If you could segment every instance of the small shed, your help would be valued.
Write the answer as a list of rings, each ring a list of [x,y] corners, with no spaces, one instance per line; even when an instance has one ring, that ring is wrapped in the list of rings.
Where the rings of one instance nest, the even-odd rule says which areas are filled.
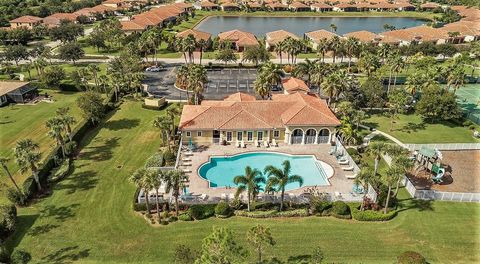
[[[38,89],[30,84],[30,82],[4,81],[0,81],[0,106],[4,105],[10,102],[15,103],[26,103],[32,100],[38,96]]]

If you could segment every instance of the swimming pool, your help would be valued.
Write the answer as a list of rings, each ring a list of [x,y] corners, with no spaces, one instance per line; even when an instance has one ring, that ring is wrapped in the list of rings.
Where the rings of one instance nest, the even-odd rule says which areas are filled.
[[[329,185],[328,178],[333,175],[333,168],[324,162],[318,160],[312,155],[292,155],[274,152],[250,152],[229,156],[211,156],[209,161],[201,166],[198,171],[199,176],[209,181],[211,187],[235,187],[233,180],[236,175],[244,175],[246,165],[258,169],[263,173],[264,169],[267,165],[272,165],[281,168],[284,161],[289,159],[291,166],[291,174],[297,174],[303,177],[304,182],[302,186]],[[300,187],[298,183],[291,183],[286,186],[286,190],[296,189]]]

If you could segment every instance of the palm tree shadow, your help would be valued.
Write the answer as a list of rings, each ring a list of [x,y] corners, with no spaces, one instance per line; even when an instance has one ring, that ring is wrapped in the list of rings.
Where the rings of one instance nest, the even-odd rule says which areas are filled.
[[[42,219],[44,217],[52,217],[57,220],[61,221],[65,221],[66,219],[71,218],[75,216],[75,212],[72,210],[80,205],[79,203],[74,203],[76,204],[72,204],[65,206],[46,205],[44,208],[40,210],[41,215]]]
[[[288,263],[310,263],[312,256],[310,255],[304,254],[306,255],[300,255],[292,256],[288,257],[287,262]]]
[[[121,118],[123,119],[115,120],[110,120],[106,122],[103,124],[103,128],[114,131],[116,131],[124,129],[130,129],[136,127],[140,124],[140,119],[133,119]]]
[[[94,188],[98,182],[98,180],[96,176],[96,172],[92,171],[86,171],[82,172],[74,173],[63,181],[60,182],[55,185],[55,190],[66,190],[69,195],[78,191],[85,191]]]
[[[10,251],[10,252],[23,240],[24,236],[28,234],[30,229],[34,224],[37,219],[40,215],[38,214],[34,214],[36,215],[21,215],[17,216],[17,226],[14,233],[5,241],[7,247]]]
[[[92,146],[90,145],[82,149],[78,156],[79,159],[98,161],[103,161],[111,159],[113,153],[112,149],[119,146],[118,140],[119,142],[120,138],[121,137],[114,137],[112,138],[104,139],[103,145],[99,146]],[[103,140],[100,138],[96,139],[94,140]]]
[[[409,122],[402,127],[398,129],[397,130],[408,133],[417,132],[420,130],[424,130],[426,127],[425,123],[417,123]]]
[[[426,211],[434,211],[432,200],[425,200],[410,198],[406,198],[408,199],[400,199],[399,201],[401,205],[400,209],[396,212],[400,212],[408,210],[415,209],[419,211],[419,212]]]
[[[47,233],[52,230],[60,226],[58,225],[50,224],[46,224],[44,225],[36,226],[29,231],[28,234],[28,235],[32,236],[36,236]]]
[[[90,249],[80,249],[79,246],[69,246],[60,249],[54,252],[49,254],[42,258],[42,262],[45,263],[63,264],[75,262],[87,257],[90,255]]]

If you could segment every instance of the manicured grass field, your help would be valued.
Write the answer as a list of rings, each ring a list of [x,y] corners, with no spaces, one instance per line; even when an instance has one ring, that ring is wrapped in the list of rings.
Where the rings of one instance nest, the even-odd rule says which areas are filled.
[[[390,127],[390,119],[384,115],[374,114],[363,123],[370,126],[387,133],[395,137],[404,143],[415,143],[419,144],[438,143],[475,143],[480,142],[480,140],[473,138],[473,132],[467,128],[448,122],[433,124],[425,123],[419,115],[400,115],[393,127],[393,131],[389,131]]]
[[[218,219],[213,218],[195,222],[180,222],[156,228],[150,226],[132,211],[132,201],[135,188],[128,180],[129,175],[136,169],[144,164],[146,158],[156,151],[160,144],[159,131],[152,127],[151,122],[161,112],[142,109],[140,102],[125,102],[120,109],[97,129],[89,133],[82,143],[83,148],[79,157],[75,162],[75,170],[68,178],[54,186],[52,196],[42,199],[29,207],[19,209],[20,221],[18,230],[7,243],[9,247],[17,246],[31,253],[34,262],[53,263],[67,263],[75,261],[83,263],[171,263],[175,245],[185,244],[199,250],[203,238],[211,232],[213,226],[224,226],[232,229],[241,245],[248,247],[245,238],[246,230],[257,224],[262,224],[270,227],[277,243],[273,249],[267,250],[267,255],[285,259],[289,256],[298,256],[311,253],[319,245],[325,253],[327,262],[358,263],[392,263],[397,255],[406,250],[414,250],[423,253],[431,263],[471,263],[480,261],[478,246],[480,205],[471,203],[421,202],[411,200],[402,192],[402,213],[392,221],[384,223],[369,223],[317,217],[264,220],[242,218]]]
[[[0,155],[11,158],[7,166],[20,184],[24,179],[29,176],[28,173],[20,174],[13,158],[13,151],[16,141],[27,138],[31,139],[40,145],[40,149],[45,159],[54,144],[54,140],[47,136],[47,129],[45,125],[46,120],[54,116],[57,108],[64,107],[70,107],[72,115],[79,121],[81,120],[80,110],[76,105],[75,100],[81,93],[61,92],[53,90],[41,90],[40,93],[47,93],[54,98],[54,103],[41,102],[34,105],[17,105],[7,106],[0,108]],[[3,176],[3,171],[0,179],[0,202],[5,201],[4,195],[6,187],[12,185],[9,179]]]

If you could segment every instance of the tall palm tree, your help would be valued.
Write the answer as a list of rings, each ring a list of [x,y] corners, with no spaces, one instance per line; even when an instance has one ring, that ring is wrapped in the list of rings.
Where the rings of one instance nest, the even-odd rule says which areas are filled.
[[[41,153],[37,151],[39,150],[39,145],[30,139],[22,139],[24,140],[17,141],[14,150],[14,155],[16,162],[20,168],[21,172],[23,173],[30,170],[32,174],[37,185],[39,192],[42,188],[39,178],[38,171],[39,163],[41,159]]]
[[[201,104],[200,103],[200,98],[203,92],[205,84],[208,81],[207,76],[207,72],[205,68],[201,65],[192,65],[188,74],[187,80],[188,80],[188,89],[192,90],[194,94],[194,101],[195,105]]]
[[[345,52],[349,59],[348,66],[348,72],[350,72],[351,66],[352,58],[355,54],[356,53],[358,48],[359,48],[359,43],[360,43],[358,39],[354,37],[348,37],[344,44]]]
[[[388,188],[384,209],[384,213],[385,215],[388,211],[388,206],[391,196],[391,194],[392,188],[394,184],[399,182],[404,173],[403,169],[398,166],[394,165],[389,168],[386,172],[383,178],[384,183],[388,186]]]
[[[238,187],[235,196],[238,197],[242,192],[247,191],[247,210],[250,211],[251,209],[251,202],[254,201],[256,196],[260,190],[260,184],[265,182],[265,178],[262,174],[258,169],[253,169],[249,166],[245,166],[245,175],[239,175],[234,177],[234,182]]]
[[[199,47],[200,55],[199,60],[199,64],[202,64],[203,53],[208,47],[208,42],[206,40],[202,39],[200,39],[197,43],[198,49]]]
[[[264,100],[270,95],[271,89],[271,85],[269,81],[262,75],[258,74],[254,83],[254,90],[256,94],[257,94]]]
[[[330,70],[329,64],[327,64],[323,62],[319,62],[315,64],[314,67],[313,71],[311,75],[311,83],[317,86],[318,88],[318,94],[320,97],[321,89],[321,85],[326,75],[329,74]]]
[[[285,50],[285,41],[283,40],[279,42],[274,46],[274,50],[279,57],[280,59],[280,64],[283,64],[282,57],[283,53]]]
[[[94,80],[95,86],[98,90],[99,84],[98,74],[100,71],[100,69],[98,65],[94,64],[90,64],[86,67],[93,78]]]
[[[259,70],[259,74],[263,76],[267,82],[268,81],[271,85],[277,85],[279,84],[281,80],[282,72],[280,66],[269,61],[269,62],[264,63]]]
[[[383,154],[386,152],[388,145],[382,142],[373,142],[369,144],[367,148],[367,153],[374,157],[374,166],[373,177],[376,177],[378,171],[378,167],[380,159],[381,159]]]
[[[393,52],[387,59],[387,63],[389,66],[390,73],[388,86],[387,90],[387,94],[388,96],[390,90],[391,84],[391,79],[392,73],[394,76],[394,87],[396,87],[396,82],[398,74],[405,68],[405,62],[398,52]]]
[[[56,113],[57,117],[63,125],[63,126],[68,137],[70,141],[72,141],[73,135],[72,131],[72,127],[76,122],[75,118],[69,113],[71,108],[67,107],[61,107],[56,110]]]
[[[306,76],[307,78],[307,83],[310,87],[311,81],[311,77],[315,69],[317,60],[312,61],[307,58],[304,62],[301,62],[296,65],[293,72],[294,75],[301,78],[301,77]]]
[[[465,68],[463,67],[457,67],[453,70],[449,71],[448,75],[447,76],[447,85],[449,88],[453,88],[453,92],[455,95],[455,93],[460,87],[464,86],[466,81],[466,77]]]
[[[157,216],[159,221],[161,220],[160,211],[160,210],[159,189],[163,182],[163,178],[164,178],[161,170],[151,169],[146,169],[145,176],[145,185],[147,185],[149,190],[155,190],[156,196],[155,200]]]
[[[355,185],[356,184],[360,184],[363,188],[364,191],[363,196],[362,202],[360,210],[364,211],[366,197],[368,193],[369,184],[371,184],[372,183],[374,179],[371,168],[367,166],[365,166],[361,168],[354,180]]]
[[[175,207],[176,215],[178,218],[179,210],[178,197],[180,196],[180,192],[185,186],[185,182],[189,181],[188,180],[188,176],[181,170],[172,170],[167,172],[166,176],[164,177],[165,185],[166,192],[168,193],[172,192],[172,196],[174,197],[175,201]]]
[[[149,193],[152,188],[152,186],[151,182],[149,182],[151,176],[152,170],[151,170],[144,168],[139,168],[130,176],[129,180],[135,184],[137,188],[143,189],[144,193],[147,210],[147,215],[150,215],[150,212]]]
[[[384,64],[386,57],[387,59],[389,55],[392,51],[392,47],[388,44],[384,44],[380,46],[378,50],[377,48],[378,55],[380,56],[382,64],[383,62]]]
[[[337,36],[333,36],[329,41],[329,48],[333,53],[333,63],[337,62],[336,61],[336,57],[337,53],[341,48],[341,39]]]
[[[66,156],[65,144],[65,140],[63,134],[64,130],[65,132],[65,127],[63,122],[61,118],[55,117],[54,117],[47,120],[45,125],[49,130],[47,133],[48,136],[52,138],[56,141],[57,145],[61,147],[62,151],[63,158],[67,157]]]
[[[182,43],[183,51],[187,53],[188,54],[189,62],[190,63],[194,63],[194,58],[193,54],[197,46],[197,45],[196,41],[193,35],[188,35],[187,37],[182,39]]]
[[[171,151],[171,131],[172,125],[170,119],[166,118],[163,116],[157,116],[153,121],[153,126],[161,130],[162,138],[162,142],[164,146],[167,145],[168,150]]]
[[[5,157],[0,157],[0,166],[1,166],[5,173],[10,179],[14,185],[16,187],[17,191],[21,193],[21,191],[19,187],[13,177],[8,168],[7,164],[10,159]]]
[[[291,175],[291,166],[290,161],[286,160],[282,164],[282,168],[278,168],[271,165],[265,167],[264,173],[268,175],[267,185],[266,189],[270,189],[270,187],[276,187],[277,191],[281,191],[281,198],[280,211],[284,210],[283,209],[283,204],[286,184],[298,182],[301,187],[303,184],[303,178],[298,175]]]
[[[340,72],[341,71],[335,71],[337,72],[333,72],[326,77],[321,84],[321,88],[328,97],[328,105],[330,106],[332,102],[335,98],[338,93],[344,89],[344,79],[341,78],[343,77]]]
[[[321,38],[323,39],[320,39],[317,45],[317,51],[321,56],[322,62],[324,62],[325,54],[329,49],[329,41],[325,38]]]

